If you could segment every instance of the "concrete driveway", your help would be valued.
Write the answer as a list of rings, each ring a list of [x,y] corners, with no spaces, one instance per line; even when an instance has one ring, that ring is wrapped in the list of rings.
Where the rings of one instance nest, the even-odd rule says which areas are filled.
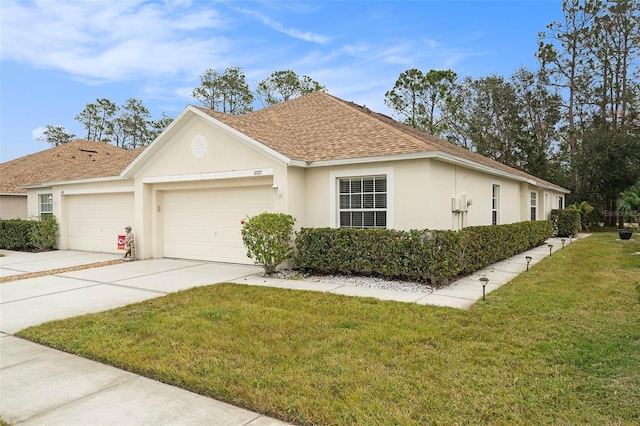
[[[0,284],[0,416],[15,425],[180,425],[242,425],[261,426],[286,424],[277,420],[118,369],[26,341],[12,336],[16,331],[51,320],[107,310],[191,287],[226,281],[239,280],[260,272],[261,268],[252,266],[166,259],[157,259],[122,263],[113,265],[8,282]],[[4,277],[119,259],[120,255],[69,251],[55,251],[43,253],[25,253],[1,251],[5,256],[0,258],[0,276]]]

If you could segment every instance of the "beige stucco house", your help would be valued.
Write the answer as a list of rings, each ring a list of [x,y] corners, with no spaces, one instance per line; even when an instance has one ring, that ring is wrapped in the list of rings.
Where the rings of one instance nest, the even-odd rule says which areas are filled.
[[[52,209],[60,224],[60,248],[117,252],[116,237],[130,223],[136,235],[138,258],[168,257],[229,262],[250,263],[240,237],[241,219],[264,212],[283,212],[295,216],[297,227],[373,227],[403,229],[460,229],[467,226],[511,223],[521,221],[547,219],[551,209],[563,207],[568,190],[396,122],[390,118],[324,93],[314,93],[239,117],[189,105],[159,137],[116,176],[90,178],[44,183],[27,187],[30,200],[37,200],[39,194],[50,193],[53,201]],[[30,201],[29,214],[38,214],[38,202]]]

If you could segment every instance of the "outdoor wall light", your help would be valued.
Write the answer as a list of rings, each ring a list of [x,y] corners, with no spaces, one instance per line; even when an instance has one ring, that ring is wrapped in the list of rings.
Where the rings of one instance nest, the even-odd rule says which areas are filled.
[[[272,187],[273,195],[274,197],[281,196],[279,188],[275,183]]]
[[[482,285],[483,291],[482,299],[484,302],[485,298],[485,289],[487,284],[489,280],[487,277],[482,277],[479,279]]]
[[[553,245],[552,244],[548,244],[550,255],[551,257]]]
[[[563,238],[561,238],[562,248],[564,248],[565,243],[565,239]]]
[[[532,260],[532,257],[530,256],[526,256],[525,259],[527,263],[527,270],[526,268],[527,272],[529,269],[529,265]]]

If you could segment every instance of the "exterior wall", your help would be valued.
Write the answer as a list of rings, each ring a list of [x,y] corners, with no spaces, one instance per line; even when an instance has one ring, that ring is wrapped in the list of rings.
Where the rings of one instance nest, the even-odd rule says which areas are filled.
[[[17,194],[15,195],[0,195],[0,219],[28,219],[27,198],[27,194]]]
[[[298,180],[289,181],[287,168],[285,164],[238,139],[222,129],[212,125],[197,116],[188,121],[174,134],[160,141],[161,145],[148,148],[154,150],[135,177],[136,198],[135,203],[135,219],[137,256],[141,258],[162,257],[163,235],[162,214],[163,192],[173,190],[231,188],[239,188],[238,197],[243,197],[241,187],[256,186],[278,186],[278,195],[273,198],[273,205],[265,206],[265,210],[288,212],[290,200],[295,205],[302,205]]]
[[[469,226],[492,225],[492,185],[499,185],[498,225],[529,220],[530,204],[530,192],[538,192],[537,220],[547,219],[551,209],[557,208],[557,200],[561,193],[536,187],[525,182],[521,182],[433,159],[417,159],[400,161],[341,166],[310,168],[306,170],[306,195],[305,222],[300,226],[311,227],[337,227],[337,196],[335,192],[336,179],[340,177],[373,175],[390,173],[392,184],[388,182],[389,211],[392,219],[387,226],[396,229],[449,229],[456,230]]]

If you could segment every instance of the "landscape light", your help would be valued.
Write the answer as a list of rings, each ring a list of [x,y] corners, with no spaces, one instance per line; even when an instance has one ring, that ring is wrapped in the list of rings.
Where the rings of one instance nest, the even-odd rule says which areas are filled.
[[[553,245],[552,244],[548,244],[550,255],[551,257]]]
[[[482,299],[484,302],[485,298],[485,289],[487,284],[489,280],[487,277],[481,277],[480,280],[483,288],[483,292]]]
[[[531,256],[527,256],[525,257],[527,264],[527,272],[529,269],[529,265],[532,260],[532,257]]]
[[[564,248],[565,242],[565,238],[561,238],[562,246],[562,248]]]

